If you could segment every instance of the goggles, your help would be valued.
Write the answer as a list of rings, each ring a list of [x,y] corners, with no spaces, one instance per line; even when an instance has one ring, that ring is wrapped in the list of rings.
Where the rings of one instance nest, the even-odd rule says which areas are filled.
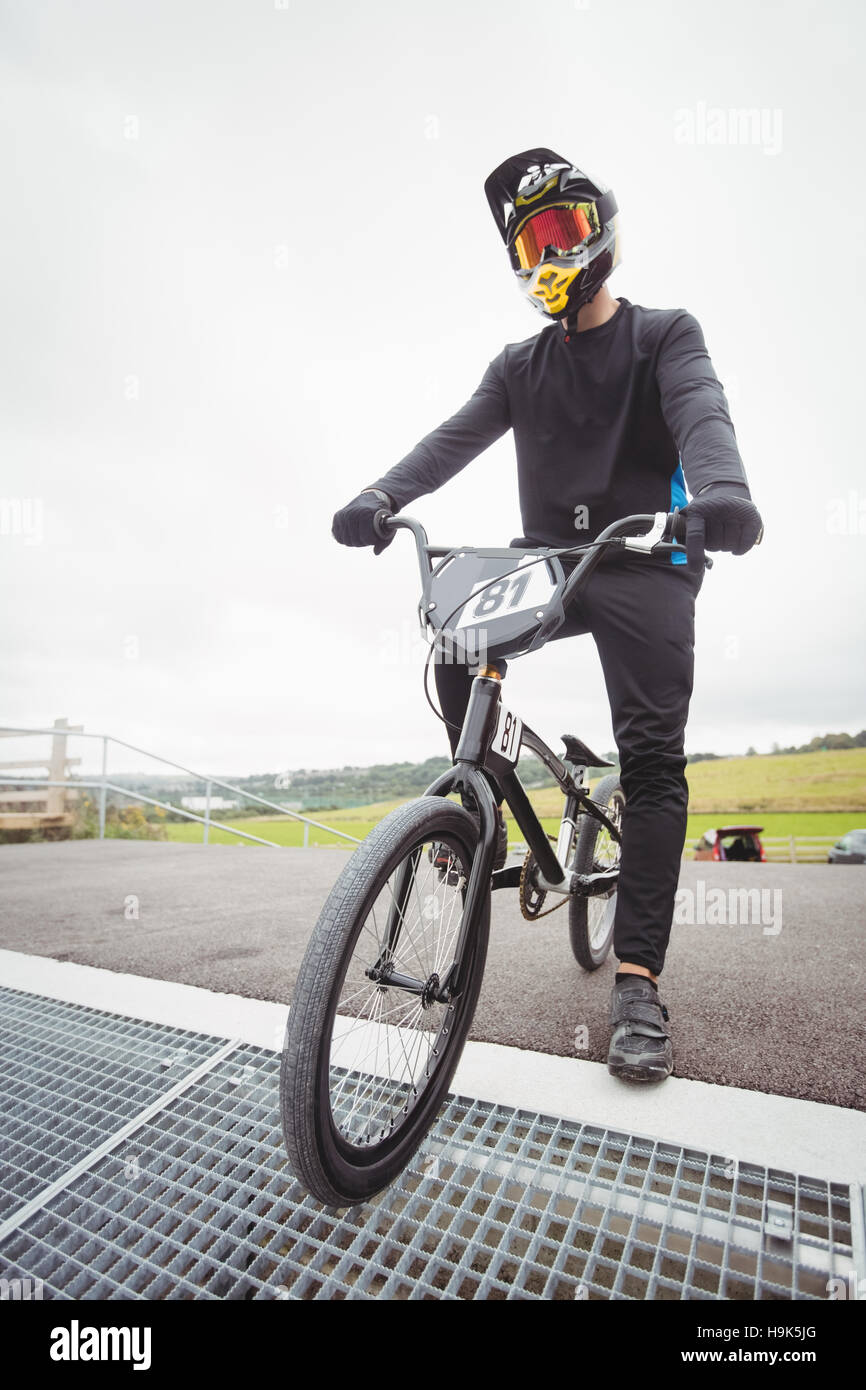
[[[579,202],[549,207],[533,214],[522,224],[509,249],[513,267],[517,271],[532,271],[541,261],[546,250],[549,246],[555,255],[563,256],[572,254],[594,238],[601,229],[595,202]]]

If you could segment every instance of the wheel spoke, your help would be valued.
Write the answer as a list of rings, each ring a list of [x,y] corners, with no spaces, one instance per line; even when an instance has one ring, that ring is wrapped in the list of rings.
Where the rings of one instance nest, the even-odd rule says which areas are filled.
[[[412,849],[386,880],[357,935],[355,951],[346,970],[331,1037],[330,1104],[338,1130],[350,1144],[368,1147],[388,1137],[415,1105],[435,1071],[437,1043],[454,1009],[434,999],[434,975],[442,976],[450,964],[462,919],[468,867],[460,853],[433,837]],[[373,962],[429,984],[430,996],[401,991],[398,985],[363,978]],[[448,863],[436,863],[437,854]]]
[[[324,1205],[350,1206],[376,1195],[408,1162],[436,1115],[469,1028],[481,984],[490,926],[490,888],[479,900],[472,932],[457,959],[475,843],[467,813],[443,799],[425,797],[395,809],[376,827],[335,883],[319,917],[295,987],[280,1070],[280,1110],[290,1168],[307,1190]],[[441,990],[459,963],[459,990],[452,999]]]
[[[605,874],[618,869],[621,856],[621,844],[614,832],[621,833],[624,796],[615,776],[611,775],[596,788],[595,803],[611,823],[612,830],[586,812],[581,815],[579,827],[575,835],[573,865],[580,873]],[[585,969],[596,969],[604,960],[612,943],[617,901],[617,876],[602,894],[575,895],[569,908],[571,944],[576,958]]]

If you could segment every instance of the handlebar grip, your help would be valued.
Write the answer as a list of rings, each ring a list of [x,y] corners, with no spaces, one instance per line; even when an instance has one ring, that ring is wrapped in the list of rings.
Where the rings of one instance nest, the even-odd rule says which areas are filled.
[[[670,536],[672,540],[684,545],[686,541],[687,527],[686,518],[677,507],[668,515],[668,524],[666,528],[666,533]]]
[[[387,540],[394,528],[388,524],[394,520],[393,514],[384,507],[375,513],[373,520],[373,528],[375,533],[381,540]]]
[[[670,535],[673,541],[680,545],[685,547],[687,536],[687,522],[686,518],[679,508],[675,508],[668,516],[668,524],[665,532]],[[704,555],[704,566],[709,571],[713,566],[713,562],[709,555]]]

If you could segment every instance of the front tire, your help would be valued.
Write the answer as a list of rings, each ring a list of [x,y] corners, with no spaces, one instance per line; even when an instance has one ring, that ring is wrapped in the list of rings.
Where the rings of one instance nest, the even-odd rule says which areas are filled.
[[[448,1003],[434,997],[454,958],[468,881],[479,835],[476,821],[463,808],[443,798],[430,795],[397,808],[380,822],[349,860],[326,901],[303,960],[288,1021],[281,1067],[280,1102],[286,1148],[292,1169],[305,1187],[324,1204],[343,1208],[365,1200],[389,1185],[408,1163],[434,1121],[460,1057],[475,1010],[486,958],[490,917],[489,886],[465,953],[462,992]],[[426,984],[422,994],[368,976],[385,962],[387,971]]]
[[[569,904],[569,931],[573,954],[580,965],[587,971],[595,971],[605,962],[612,944],[617,893],[615,885],[606,895],[593,896],[572,893]],[[612,868],[619,863],[621,847],[605,827],[585,812],[581,817],[574,860],[572,867],[580,875]],[[606,813],[617,828],[621,829],[625,798],[617,776],[612,774],[602,777],[591,797]]]

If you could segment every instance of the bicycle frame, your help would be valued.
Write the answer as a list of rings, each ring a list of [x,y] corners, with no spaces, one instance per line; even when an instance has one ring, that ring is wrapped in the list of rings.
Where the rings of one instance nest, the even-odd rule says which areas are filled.
[[[617,881],[618,868],[583,876],[569,870],[564,862],[571,845],[579,813],[588,813],[607,828],[617,843],[621,833],[600,807],[595,805],[583,781],[586,765],[560,759],[528,725],[522,724],[520,747],[528,747],[544,762],[567,797],[557,844],[554,850],[512,763],[491,747],[499,712],[502,677],[495,667],[487,667],[474,678],[454,765],[430,784],[424,795],[446,796],[453,792],[470,793],[480,811],[480,839],[467,886],[462,921],[455,952],[456,964],[440,988],[452,997],[461,991],[460,969],[465,947],[488,889],[519,886],[521,867],[504,868],[492,873],[498,829],[496,802],[486,772],[493,775],[539,867],[538,886],[543,890],[566,894],[579,891],[589,896],[604,893]]]

